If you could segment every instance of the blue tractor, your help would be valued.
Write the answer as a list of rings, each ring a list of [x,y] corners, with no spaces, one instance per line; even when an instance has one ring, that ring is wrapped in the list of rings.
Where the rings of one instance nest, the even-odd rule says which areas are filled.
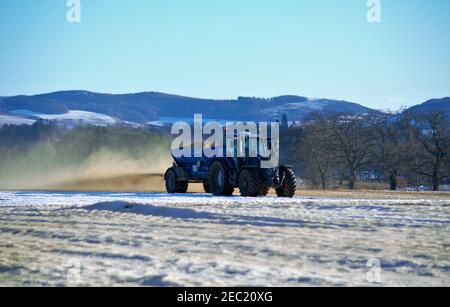
[[[248,155],[248,144],[249,136],[243,138],[237,137],[232,141],[236,142],[239,146],[226,146],[225,151],[229,148],[233,148],[234,153],[225,157],[217,157],[211,158],[203,157],[199,158],[189,157],[174,158],[174,165],[165,172],[165,180],[167,192],[171,194],[187,192],[189,183],[203,183],[205,193],[210,193],[216,196],[231,196],[238,187],[242,196],[247,197],[251,197],[266,196],[271,188],[274,188],[278,197],[292,198],[295,194],[297,186],[295,172],[288,166],[283,165],[273,168],[262,168],[261,163],[264,159],[259,152],[255,158]],[[268,139],[267,149],[273,146],[278,146],[278,144],[272,144],[270,139]],[[252,141],[257,141],[254,137]]]

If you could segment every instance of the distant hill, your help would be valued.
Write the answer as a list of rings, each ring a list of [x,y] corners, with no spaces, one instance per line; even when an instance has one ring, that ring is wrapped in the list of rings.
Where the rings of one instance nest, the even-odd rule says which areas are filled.
[[[312,112],[319,110],[326,113],[332,113],[341,112],[357,114],[373,113],[377,111],[352,102],[323,99],[310,99],[299,96],[282,96],[265,99],[250,97],[242,97],[232,100],[218,100],[187,97],[155,92],[147,92],[132,94],[121,94],[117,95],[96,93],[85,91],[61,91],[47,94],[28,96],[3,97],[0,101],[0,112],[9,113],[18,110],[28,110],[32,112],[46,114],[64,114],[72,110],[91,112],[102,114],[125,121],[139,123],[146,123],[157,120],[162,117],[173,117],[192,118],[194,113],[202,113],[205,118],[228,120],[268,120],[279,119],[285,112],[291,120],[300,120]]]
[[[409,109],[409,111],[416,112],[423,112],[436,111],[436,110],[444,112],[448,114],[448,115],[450,119],[450,97],[444,97],[446,98],[438,99],[433,99],[428,101],[424,103],[413,107]]]

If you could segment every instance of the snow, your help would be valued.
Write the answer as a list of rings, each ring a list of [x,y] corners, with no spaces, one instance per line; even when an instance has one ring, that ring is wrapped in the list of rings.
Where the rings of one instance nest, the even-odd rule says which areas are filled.
[[[81,121],[85,124],[108,125],[115,125],[119,121],[111,117],[103,114],[76,110],[72,110],[67,113],[60,115],[40,115],[41,118],[48,120],[65,121],[69,120],[70,121]]]
[[[402,191],[414,192],[417,191],[432,191],[432,186],[422,185],[420,186],[412,186],[400,189]],[[439,190],[445,192],[449,192],[450,190],[450,185],[441,185],[439,188]]]
[[[157,126],[162,127],[166,125],[170,125],[174,124],[178,122],[185,122],[191,124],[195,123],[194,122],[194,117],[186,118],[188,117],[158,117],[160,118],[156,121],[152,121],[147,123],[149,125]],[[219,119],[204,118],[202,119],[204,123],[209,122],[217,122],[223,125],[225,125],[230,122],[234,124],[235,120],[231,120],[223,119],[219,120]]]
[[[323,109],[327,104],[326,102],[317,100],[308,100],[304,102],[290,103],[288,103],[283,105],[270,108],[263,109],[262,112],[267,115],[277,115],[279,116],[285,113],[289,114],[289,112],[297,110],[302,110],[300,111],[306,112],[319,111]]]
[[[46,114],[38,113],[28,110],[15,110],[10,113],[31,116],[32,116],[51,121],[55,121],[70,125],[70,124],[79,125],[79,124],[86,125],[90,125],[105,126],[119,124],[121,121],[110,116],[99,113],[90,112],[77,110],[71,110],[64,114]]]
[[[6,124],[9,125],[30,125],[34,124],[35,120],[28,119],[16,116],[6,115],[4,115],[0,114],[0,126],[2,126]]]
[[[265,198],[218,197],[196,194],[170,196],[162,193],[68,193],[0,192],[0,286],[31,285],[94,285],[193,286],[443,286],[450,285],[450,200],[411,199],[395,200],[334,199],[297,197],[293,199]],[[381,261],[381,284],[372,284],[367,280],[368,262],[371,258]]]

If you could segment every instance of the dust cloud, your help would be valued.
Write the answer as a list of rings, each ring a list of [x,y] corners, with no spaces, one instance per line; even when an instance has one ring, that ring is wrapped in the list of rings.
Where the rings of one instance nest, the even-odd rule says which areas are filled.
[[[158,145],[143,145],[130,151],[124,150],[115,150],[103,148],[87,155],[84,152],[85,148],[61,150],[56,151],[51,143],[41,143],[34,146],[26,152],[0,157],[0,189],[7,190],[51,190],[82,191],[150,191],[156,192],[164,191],[163,175],[166,169],[171,166],[172,160],[166,144]]]

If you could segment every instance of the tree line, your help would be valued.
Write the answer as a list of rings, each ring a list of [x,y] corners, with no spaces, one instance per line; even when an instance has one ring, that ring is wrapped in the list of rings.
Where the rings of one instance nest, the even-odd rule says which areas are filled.
[[[82,158],[91,154],[91,153],[103,148],[113,149],[118,151],[125,150],[133,154],[143,147],[149,146],[170,148],[170,137],[166,131],[148,126],[137,128],[125,125],[121,126],[78,126],[74,128],[68,128],[53,122],[43,121],[38,121],[32,125],[8,125],[0,126],[0,152],[3,158],[6,152],[23,152],[33,148],[35,144],[44,143],[49,143],[53,144],[57,151],[71,152]]]
[[[329,116],[319,113],[315,113],[299,124],[294,124],[282,130],[282,156],[286,162],[295,165],[299,171],[301,177],[305,178],[314,187],[325,189],[330,188],[332,184],[347,184],[349,189],[354,189],[362,171],[366,171],[379,181],[388,183],[391,190],[398,190],[400,179],[405,185],[412,186],[428,185],[434,191],[438,191],[443,183],[447,183],[450,179],[450,128],[449,117],[447,113],[439,111],[416,113],[405,111],[397,114],[376,114],[360,116],[342,114]],[[286,127],[287,118],[283,116],[282,127]]]

